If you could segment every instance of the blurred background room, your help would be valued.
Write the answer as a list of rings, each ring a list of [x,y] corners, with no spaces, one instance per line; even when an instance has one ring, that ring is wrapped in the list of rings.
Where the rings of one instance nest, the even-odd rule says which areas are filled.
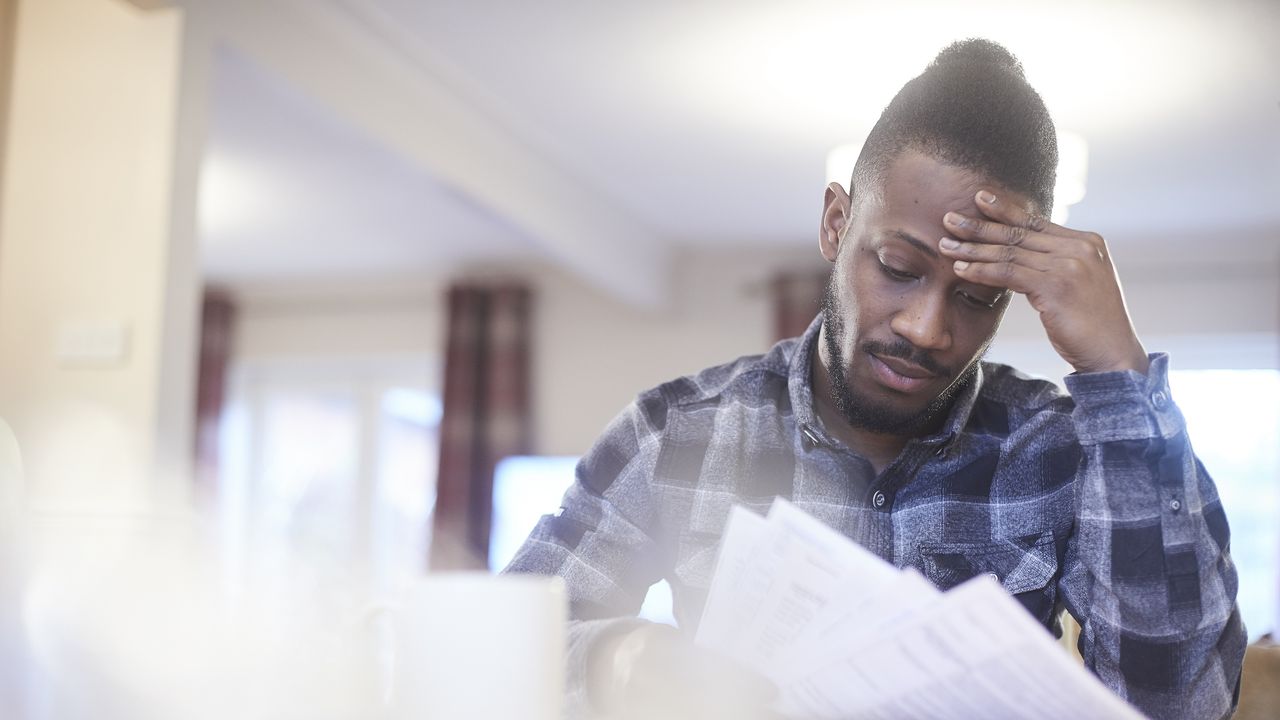
[[[439,0],[0,0],[0,717],[110,717],[109,707],[171,708],[212,689],[192,676],[262,683],[260,669],[339,653],[325,635],[430,571],[501,568],[540,514],[555,511],[576,459],[638,391],[798,335],[814,316],[827,271],[815,243],[825,183],[846,182],[862,138],[895,91],[952,40],[983,35],[1016,53],[1057,121],[1062,151],[1056,219],[1106,236],[1146,349],[1172,353],[1172,386],[1199,456],[1218,483],[1232,531],[1241,607],[1252,640],[1280,627],[1280,4],[1272,2],[751,2]],[[1026,300],[1016,299],[989,357],[1059,382],[1069,369],[1054,353]],[[338,662],[277,680],[295,691],[351,669]],[[249,717],[278,717],[258,705],[208,705]],[[659,586],[644,612],[668,618]]]

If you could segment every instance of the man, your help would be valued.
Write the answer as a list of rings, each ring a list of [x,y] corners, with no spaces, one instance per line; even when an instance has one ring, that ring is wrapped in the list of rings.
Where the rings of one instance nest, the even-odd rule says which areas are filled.
[[[571,674],[574,711],[662,716],[686,707],[690,717],[740,717],[766,702],[730,664],[708,661],[688,642],[698,622],[729,510],[736,503],[762,512],[781,495],[897,566],[915,566],[943,590],[981,573],[993,573],[1036,619],[1054,631],[1064,606],[1082,625],[1080,648],[1088,668],[1119,695],[1152,717],[1224,717],[1234,707],[1245,637],[1235,606],[1236,576],[1227,552],[1228,528],[1212,482],[1190,450],[1182,418],[1168,395],[1166,355],[1146,353],[1131,324],[1103,237],[1049,223],[1057,155],[1053,122],[1013,56],[994,42],[971,40],[949,46],[889,104],[860,153],[848,195],[837,183],[827,187],[818,246],[833,267],[823,311],[802,337],[779,343],[763,356],[746,358],[647,390],[619,416],[585,457],[557,515],[543,518],[509,570],[559,574],[572,598]],[[1071,395],[1003,366],[980,362],[1014,293],[1025,295],[1039,313],[1051,345],[1075,369],[1065,382]],[[682,632],[631,619],[651,582],[669,580]]]

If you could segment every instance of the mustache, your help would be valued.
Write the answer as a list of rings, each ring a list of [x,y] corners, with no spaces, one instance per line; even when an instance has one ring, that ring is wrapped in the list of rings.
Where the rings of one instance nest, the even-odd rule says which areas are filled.
[[[942,377],[952,377],[954,374],[951,369],[944,366],[936,361],[929,353],[914,346],[905,340],[899,340],[890,344],[873,340],[867,340],[862,344],[861,349],[866,352],[881,356],[899,359],[916,364],[928,371]]]

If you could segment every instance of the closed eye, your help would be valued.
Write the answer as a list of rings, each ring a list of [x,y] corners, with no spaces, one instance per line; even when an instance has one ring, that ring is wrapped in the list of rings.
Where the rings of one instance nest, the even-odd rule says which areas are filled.
[[[878,260],[878,264],[885,275],[893,279],[903,281],[918,279],[918,276],[909,272],[896,269],[880,260]]]
[[[994,299],[989,301],[964,291],[960,291],[959,294],[966,303],[978,309],[989,310],[995,309],[999,302],[1003,294],[999,295]]]

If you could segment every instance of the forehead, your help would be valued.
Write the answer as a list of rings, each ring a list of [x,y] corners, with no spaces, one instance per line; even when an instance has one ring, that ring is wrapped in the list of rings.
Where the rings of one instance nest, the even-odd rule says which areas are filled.
[[[951,210],[972,215],[977,211],[974,196],[982,184],[981,178],[973,172],[943,163],[935,158],[914,150],[906,150],[898,155],[887,168],[878,192],[869,198],[862,209],[868,220],[877,219],[879,224],[926,223],[942,229],[942,215]]]
[[[898,154],[887,168],[878,192],[863,198],[857,220],[867,225],[868,230],[888,230],[904,232],[929,242],[935,242],[946,234],[942,221],[945,212],[954,211],[971,216],[982,217],[975,203],[975,195],[979,189],[987,188],[997,192],[1005,201],[1028,207],[1028,199],[1019,194],[1009,192],[978,173],[948,164],[918,150],[908,149]]]

